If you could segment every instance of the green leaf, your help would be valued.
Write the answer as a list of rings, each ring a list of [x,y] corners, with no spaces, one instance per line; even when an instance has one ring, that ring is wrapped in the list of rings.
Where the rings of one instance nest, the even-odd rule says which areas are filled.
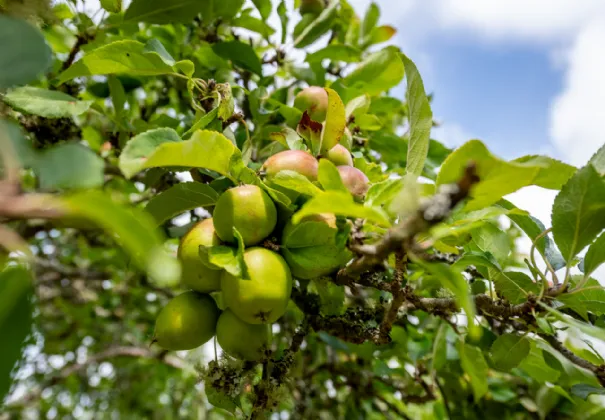
[[[321,313],[328,316],[336,316],[344,314],[344,307],[345,293],[344,286],[337,285],[328,279],[322,277],[320,278],[313,279],[313,285],[319,294],[320,300],[320,305]]]
[[[533,181],[533,185],[539,186],[544,188],[558,190],[572,177],[577,170],[574,166],[569,165],[555,159],[549,157],[537,155],[533,155],[529,156],[525,156],[514,160],[512,162],[524,163],[529,165],[541,167]]]
[[[571,388],[572,395],[577,396],[585,400],[587,400],[589,396],[594,394],[599,395],[605,395],[605,388],[593,386],[588,384],[574,384]]]
[[[202,15],[203,21],[207,26],[215,20],[229,20],[238,14],[244,3],[244,0],[207,0],[201,1],[197,0],[202,8]],[[192,17],[188,20],[191,21]]]
[[[163,239],[156,228],[155,220],[145,211],[133,208],[127,208],[117,204],[101,192],[95,191],[87,191],[59,198],[60,208],[65,211],[67,217],[83,218],[94,223],[117,238],[118,242],[129,254],[140,268],[146,270],[151,280],[159,286],[174,286],[180,278],[180,269],[178,261],[162,249]]]
[[[37,154],[32,145],[31,141],[24,136],[22,130],[19,125],[2,119],[0,119],[0,146],[1,154],[5,156],[7,163],[14,165],[17,171],[20,167],[30,167],[36,165]],[[0,158],[0,170],[6,170],[3,166],[4,162]]]
[[[169,128],[158,128],[139,134],[128,141],[119,158],[119,165],[120,169],[125,176],[130,178],[145,168],[144,166],[148,159],[162,143],[171,142],[180,142],[181,140],[177,132]]]
[[[143,22],[160,24],[169,23],[190,23],[196,15],[202,12],[206,6],[205,1],[193,0],[133,0],[124,16],[124,22]],[[210,0],[211,4],[214,1]]]
[[[286,5],[285,0],[282,0],[279,4],[277,8],[277,13],[279,17],[281,25],[281,44],[285,44],[287,38],[288,30],[288,24],[289,20],[288,11]]]
[[[211,268],[222,269],[235,276],[241,276],[241,267],[237,255],[237,249],[224,245],[217,245],[219,246],[208,247],[200,246],[199,249],[201,259],[209,263]]]
[[[328,95],[328,105],[326,117],[326,121],[323,128],[320,153],[325,154],[336,145],[339,143],[344,133],[346,125],[345,108],[340,96],[333,90],[329,88],[325,88]]]
[[[378,22],[380,15],[380,10],[376,3],[372,2],[368,7],[368,9],[365,14],[364,17],[361,28],[363,37],[366,37],[370,35],[372,31],[376,26]]]
[[[372,96],[379,94],[397,85],[403,80],[404,74],[404,67],[399,50],[391,46],[374,53],[368,57],[354,70],[347,76],[343,80],[346,86],[354,92],[361,94],[365,93]]]
[[[537,303],[552,315],[558,320],[572,327],[577,329],[581,332],[598,339],[605,341],[605,330],[587,323],[582,322],[563,314],[560,312],[540,302]]]
[[[304,28],[300,34],[294,39],[294,48],[303,48],[312,44],[323,35],[328,32],[335,20],[337,8],[340,2],[334,1],[324,9],[320,15]]]
[[[366,207],[355,202],[351,194],[338,191],[329,191],[317,195],[306,202],[303,206],[293,217],[293,222],[298,223],[306,216],[323,213],[331,213],[345,217],[358,218],[362,218],[383,226],[391,226],[388,217],[381,209]]]
[[[309,196],[314,196],[323,192],[304,176],[294,171],[285,170],[280,172],[270,179],[269,185],[274,185]]]
[[[92,101],[80,101],[73,97],[61,92],[26,86],[13,89],[5,94],[3,100],[16,110],[23,113],[37,115],[48,118],[72,117],[82,114],[90,108]]]
[[[464,169],[471,161],[476,163],[480,182],[474,186],[471,192],[472,199],[467,203],[466,210],[473,210],[479,209],[495,203],[504,196],[526,186],[533,185],[537,182],[543,182],[544,177],[560,169],[559,162],[553,160],[551,167],[545,167],[546,160],[533,159],[525,163],[512,161],[507,162],[492,155],[482,142],[478,140],[471,140],[450,154],[443,164],[437,178],[437,185],[455,183],[462,176]],[[543,184],[550,187],[555,186],[557,176],[553,175],[553,182]]]
[[[474,319],[476,313],[474,301],[469,291],[467,282],[462,274],[451,267],[443,263],[429,263],[416,258],[415,262],[419,264],[425,271],[439,280],[443,286],[453,292],[460,307],[465,311],[468,322],[469,333],[476,338],[480,334],[480,330],[476,324]]]
[[[462,211],[454,215],[451,222],[440,224],[431,229],[431,234],[434,238],[441,239],[449,236],[460,237],[488,223],[490,219],[494,219],[503,215],[516,214],[527,215],[527,212],[513,207],[509,210],[493,206],[470,212]]]
[[[576,254],[593,241],[596,236],[605,228],[605,180],[601,178],[592,165],[588,165],[577,172],[563,187],[555,199],[552,212],[553,236],[556,243],[566,261],[571,261]]]
[[[274,34],[275,30],[264,21],[248,14],[242,14],[235,19],[231,22],[231,26],[244,28],[251,31],[256,32],[266,38]]]
[[[409,111],[409,136],[406,169],[409,174],[421,175],[429,148],[430,133],[432,125],[432,113],[428,99],[426,95],[423,82],[419,73],[414,63],[405,55],[401,53],[401,59],[404,65],[407,84],[406,98]]]
[[[229,246],[221,245],[209,247],[200,246],[199,251],[203,260],[207,260],[211,265],[219,269],[223,269],[233,276],[240,278],[248,279],[246,265],[244,259],[244,251],[245,249],[241,235],[234,227],[234,236],[237,240],[237,247],[235,248]]]
[[[190,140],[182,141],[174,141],[174,137],[170,140],[157,143],[157,147],[148,155],[147,159],[139,159],[138,164],[132,161],[130,152],[126,173],[120,159],[120,167],[127,177],[131,177],[138,172],[144,169],[156,167],[171,167],[202,168],[211,170],[226,176],[234,178],[237,174],[232,173],[232,160],[241,163],[241,153],[223,134],[212,131],[202,130],[194,133]],[[162,138],[160,132],[160,136],[154,135],[153,141]],[[125,147],[123,154],[127,151]]]
[[[512,211],[505,214],[523,231],[524,231],[533,242],[546,228],[541,221],[528,214],[521,214]],[[565,260],[549,235],[546,235],[536,242],[536,248],[539,252],[551,265],[556,270],[565,266]],[[497,205],[509,210],[519,210],[513,204],[505,200],[501,200]]]
[[[219,390],[210,385],[205,387],[205,394],[209,402],[212,406],[220,408],[227,411],[232,414],[235,414],[237,409],[237,404],[233,398],[225,394]]]
[[[291,150],[306,150],[306,145],[305,147],[304,141],[296,131],[288,127],[284,127],[278,132],[272,132],[269,136],[271,140],[278,142],[284,146]]]
[[[402,179],[386,179],[386,180],[372,184],[366,195],[364,205],[371,207],[381,207],[388,209],[393,200],[404,187],[404,183]]]
[[[527,356],[530,350],[530,341],[523,336],[512,334],[505,334],[498,337],[491,347],[491,358],[493,363],[496,368],[505,371],[509,371],[519,365]]]
[[[35,80],[51,66],[52,52],[40,31],[32,25],[23,20],[0,14],[0,89],[5,89],[13,86],[26,84]]]
[[[478,266],[482,266],[488,268],[492,268],[502,272],[502,269],[498,262],[490,252],[483,252],[467,251],[451,266],[455,268],[458,267],[462,270],[466,269],[470,265]]]
[[[252,0],[252,3],[255,5],[264,21],[269,18],[272,9],[271,0]]]
[[[395,28],[389,25],[383,25],[373,29],[367,42],[367,45],[373,45],[385,42],[391,39],[397,32]]]
[[[104,45],[89,52],[58,76],[58,83],[60,84],[77,77],[126,73],[130,75],[137,75],[150,76],[174,73],[173,64],[167,64],[172,61],[161,50],[157,51],[157,42],[150,44],[144,44],[140,42],[131,40],[121,40]]]
[[[209,126],[218,116],[219,107],[216,107],[203,116],[188,130],[183,134],[183,138],[189,137],[193,133],[198,130],[202,130]]]
[[[511,304],[518,304],[526,301],[530,292],[538,296],[541,286],[533,281],[529,276],[521,272],[508,271],[503,272],[490,269],[489,272],[490,273],[489,277],[494,283],[497,291],[508,300]]]
[[[46,150],[37,156],[35,164],[33,168],[39,179],[41,189],[48,189],[96,188],[104,184],[104,160],[90,149],[80,144],[74,143],[64,143]]]
[[[445,365],[447,361],[447,335],[449,326],[444,321],[440,325],[435,338],[433,345],[432,366],[433,370],[438,371],[442,369]]]
[[[120,13],[122,9],[122,0],[100,0],[100,3],[103,8],[107,11],[111,13]]]
[[[605,314],[605,290],[597,280],[590,278],[581,289],[574,289],[573,291],[559,295],[557,299],[571,309],[581,315],[584,319],[588,321],[588,312],[592,313],[596,315],[601,315]],[[572,276],[572,283],[574,284],[581,280],[583,276]]]
[[[345,108],[346,114],[346,118],[349,119],[352,115],[354,116],[363,115],[367,113],[370,107],[371,101],[370,97],[365,94],[360,96],[359,96],[348,101]]]
[[[119,79],[114,75],[108,75],[108,84],[115,112],[118,117],[122,115],[127,99],[125,91],[123,86]]]
[[[472,249],[473,246],[484,252],[490,252],[500,264],[505,264],[511,251],[510,240],[508,234],[493,224],[489,223],[486,223],[471,232]]]
[[[0,348],[0,402],[6,396],[12,383],[11,372],[16,364],[21,358],[23,344],[31,330],[32,322],[32,309],[31,298],[33,290],[31,274],[21,267],[13,266],[6,269],[0,273],[0,331],[2,331],[2,344]]]
[[[475,401],[479,401],[488,391],[488,384],[487,380],[488,372],[488,367],[486,362],[480,349],[474,346],[461,342],[459,342],[458,350],[462,367],[470,378],[471,385]]]
[[[362,52],[356,48],[348,45],[332,44],[306,56],[306,61],[310,63],[316,62],[320,62],[325,59],[328,59],[332,61],[337,61],[349,63],[359,62],[361,59]]]
[[[356,117],[355,122],[359,128],[363,131],[375,131],[379,130],[382,126],[380,119],[376,115],[368,114],[364,114]]]
[[[155,196],[147,203],[145,210],[151,214],[159,225],[160,224],[182,213],[196,208],[214,206],[219,196],[219,195],[210,185],[194,182],[188,182],[175,185]]]
[[[262,68],[261,63],[253,48],[248,44],[243,43],[239,41],[231,41],[227,42],[224,42],[213,44],[212,48],[215,53],[224,59],[231,60],[234,64],[260,76],[262,76]]]
[[[545,362],[543,350],[537,346],[535,341],[531,340],[529,353],[523,361],[519,364],[519,368],[523,370],[539,383],[549,382],[552,383],[556,383],[561,374],[559,370],[554,369]]]
[[[591,158],[589,162],[599,174],[603,177],[605,177],[605,145],[603,145]]]
[[[339,244],[327,244],[298,248],[288,248],[284,247],[281,249],[282,255],[286,258],[291,269],[294,277],[299,277],[303,279],[311,279],[320,277],[335,272],[338,268],[343,267],[351,260],[352,254],[345,248]]]
[[[284,237],[282,245],[290,249],[301,248],[331,244],[335,244],[337,229],[330,227],[326,222],[304,221],[287,230],[287,236]]]
[[[605,233],[603,233],[591,244],[588,250],[584,259],[584,273],[585,277],[590,276],[601,264],[605,263]]]
[[[343,182],[339,172],[335,165],[327,159],[322,158],[319,162],[318,179],[324,190],[328,191],[330,190],[335,191],[339,191],[348,192],[348,191]]]

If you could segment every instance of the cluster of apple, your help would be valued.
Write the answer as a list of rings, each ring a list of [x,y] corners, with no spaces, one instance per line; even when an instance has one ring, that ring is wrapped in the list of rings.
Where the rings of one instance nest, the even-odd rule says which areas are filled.
[[[187,350],[200,346],[215,336],[222,349],[228,354],[241,360],[256,361],[262,358],[264,349],[269,346],[270,324],[278,320],[286,311],[292,288],[292,277],[307,280],[331,274],[346,264],[352,258],[344,240],[336,240],[345,223],[332,214],[308,216],[295,225],[281,214],[279,208],[263,188],[256,185],[241,185],[226,190],[217,200],[212,217],[195,224],[181,240],[178,253],[183,269],[182,285],[191,290],[176,297],[163,308],[156,321],[155,340],[163,348],[171,350]],[[285,170],[296,172],[314,183],[318,180],[319,159],[304,150],[286,150],[273,155],[265,161],[261,171],[268,186],[277,174]],[[347,147],[337,144],[323,156],[337,166],[343,183],[356,198],[362,198],[368,190],[369,181],[365,174],[353,166],[353,159]],[[327,93],[323,88],[311,87],[300,92],[296,97],[295,106],[308,113],[313,120],[320,123],[325,120],[328,103]],[[200,248],[235,246],[242,247],[244,268],[239,276],[210,262],[207,254],[200,252]],[[210,293],[221,291],[223,311],[220,310]],[[261,246],[268,237],[281,239],[267,249]],[[306,247],[304,239],[317,234],[323,235],[321,241],[313,240]]]

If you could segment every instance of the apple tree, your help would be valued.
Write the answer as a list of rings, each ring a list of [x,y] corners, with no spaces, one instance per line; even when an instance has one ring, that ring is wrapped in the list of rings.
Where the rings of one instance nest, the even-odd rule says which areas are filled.
[[[463,419],[605,418],[605,364],[601,355],[605,338],[605,292],[595,274],[605,258],[605,147],[580,169],[546,156],[525,156],[509,161],[496,157],[481,140],[472,140],[453,150],[433,138],[431,101],[414,61],[390,41],[397,30],[382,23],[377,3],[360,14],[345,0],[181,0],[21,1],[0,1],[0,418],[182,418]],[[512,204],[506,196],[528,185],[557,191],[549,225]]]

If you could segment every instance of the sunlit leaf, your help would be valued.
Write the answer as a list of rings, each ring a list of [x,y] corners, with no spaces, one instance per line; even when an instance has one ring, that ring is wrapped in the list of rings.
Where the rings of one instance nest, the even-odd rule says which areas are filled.
[[[351,194],[338,191],[329,191],[317,195],[308,201],[293,217],[294,224],[300,222],[304,217],[315,214],[327,213],[331,213],[342,216],[356,218],[362,218],[383,226],[390,226],[389,220],[386,214],[379,209],[375,208],[366,207],[355,202]]]
[[[320,153],[324,154],[340,142],[341,137],[343,136],[346,125],[345,110],[344,104],[337,93],[333,89],[325,88],[328,95],[328,105],[325,125],[323,127]]]
[[[475,401],[479,401],[488,391],[488,385],[487,381],[488,367],[481,350],[474,346],[461,342],[459,342],[458,350],[459,352],[461,364],[464,370],[469,375]]]
[[[58,91],[53,91],[32,87],[27,86],[14,89],[6,93],[3,98],[6,103],[15,109],[23,113],[37,115],[48,118],[73,117],[81,114],[87,111],[92,103],[92,101],[81,101],[66,94]]]
[[[599,176],[592,165],[588,165],[577,172],[563,187],[555,199],[552,212],[553,234],[554,240],[566,260],[570,261],[579,251],[592,242],[597,235],[605,228],[605,180]]]
[[[524,336],[513,334],[504,334],[496,339],[496,340],[491,347],[491,359],[495,366],[497,368],[504,371],[509,371],[513,368],[518,366],[527,356],[530,350],[530,342]]]
[[[209,185],[195,182],[188,182],[175,185],[155,196],[147,203],[145,210],[150,213],[159,224],[186,211],[201,207],[213,206],[220,195]]]
[[[465,167],[471,162],[475,162],[480,181],[471,191],[471,199],[467,204],[467,210],[476,210],[495,203],[504,196],[518,190],[523,187],[541,182],[543,187],[552,188],[560,188],[565,180],[558,175],[562,165],[557,161],[534,157],[526,162],[513,161],[509,162],[502,160],[492,155],[480,140],[471,140],[460,147],[450,154],[443,164],[437,178],[437,184],[441,185],[456,182],[462,175]],[[551,180],[547,182],[542,181],[552,176]]]

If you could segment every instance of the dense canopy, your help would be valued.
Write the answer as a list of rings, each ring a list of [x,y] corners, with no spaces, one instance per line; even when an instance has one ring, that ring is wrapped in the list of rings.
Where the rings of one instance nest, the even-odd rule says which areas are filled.
[[[509,162],[493,155],[481,140],[472,140],[453,150],[431,137],[431,98],[413,61],[392,42],[396,29],[382,23],[378,5],[356,12],[346,0],[135,0],[67,1],[0,1],[0,418],[256,418],[329,419],[533,419],[605,419],[605,364],[601,355],[605,338],[605,291],[594,274],[605,259],[605,147],[580,169],[545,156],[523,156]],[[507,195],[529,185],[558,191],[550,221],[541,221],[506,199]],[[520,238],[529,238],[531,249],[519,248]]]

